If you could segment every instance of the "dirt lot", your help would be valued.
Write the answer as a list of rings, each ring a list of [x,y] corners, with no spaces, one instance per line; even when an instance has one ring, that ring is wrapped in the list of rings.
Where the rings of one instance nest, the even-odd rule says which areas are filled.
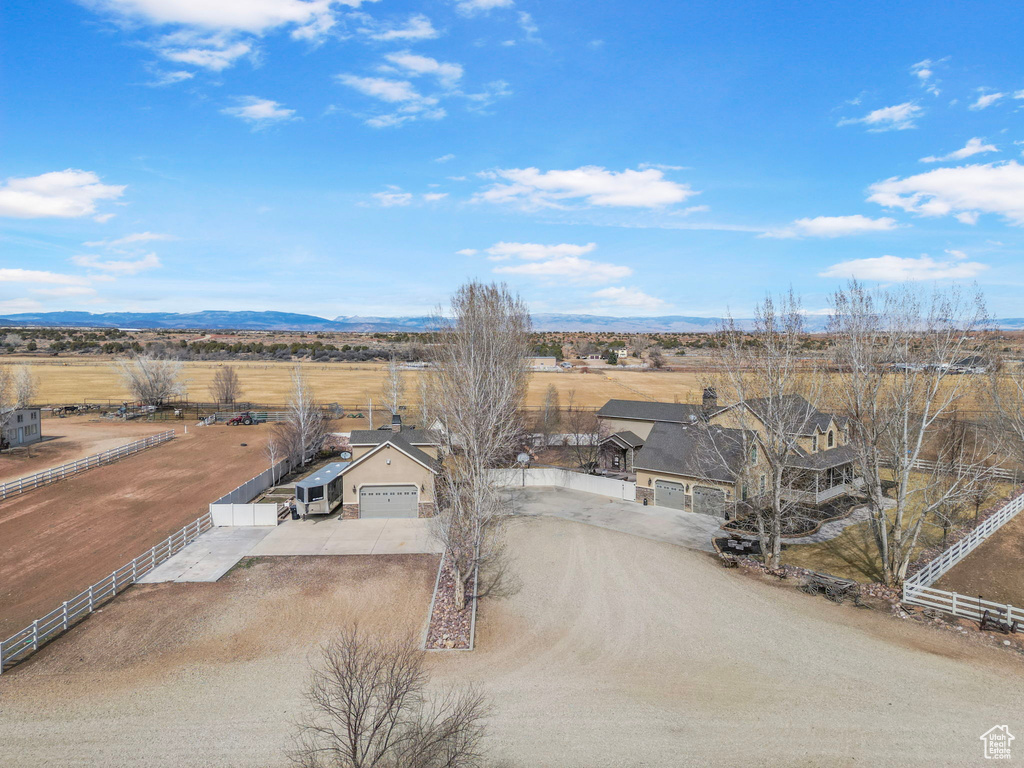
[[[1024,514],[1020,514],[1003,526],[937,582],[935,588],[973,596],[981,595],[987,600],[999,603],[1005,603],[1024,608]]]
[[[116,569],[201,515],[209,503],[265,469],[267,462],[261,447],[267,433],[266,427],[246,428],[244,433],[225,427],[194,428],[169,443],[69,479],[0,503],[0,635],[6,637]]]
[[[179,425],[132,421],[128,422],[98,419],[95,414],[62,418],[44,418],[42,422],[43,442],[33,445],[30,450],[9,451],[0,455],[0,481],[16,478],[107,450],[174,427]]]
[[[944,632],[816,598],[723,569],[704,554],[560,519],[535,518],[516,520],[508,538],[520,589],[511,597],[486,603],[478,618],[477,651],[430,656],[437,684],[478,682],[495,703],[489,738],[494,762],[507,766],[593,766],[819,765],[930,766],[971,764],[982,760],[980,735],[997,723],[1024,730],[1023,665],[1019,658]],[[346,621],[357,618],[364,627],[416,632],[423,627],[436,561],[430,555],[386,558],[276,559],[234,571],[218,584],[167,584],[135,589],[0,680],[0,761],[26,766],[65,764],[123,766],[284,766],[291,722],[300,708],[307,653]]]

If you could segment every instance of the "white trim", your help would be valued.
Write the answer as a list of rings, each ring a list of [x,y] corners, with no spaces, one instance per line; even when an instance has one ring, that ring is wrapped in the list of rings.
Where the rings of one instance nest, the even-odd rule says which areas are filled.
[[[437,469],[422,461],[405,450],[399,445],[388,441],[381,443],[351,463],[339,473],[339,477],[344,475],[354,468],[358,466],[367,459],[375,454],[386,446],[390,446],[395,448],[409,458],[427,469],[434,474],[438,474]]]

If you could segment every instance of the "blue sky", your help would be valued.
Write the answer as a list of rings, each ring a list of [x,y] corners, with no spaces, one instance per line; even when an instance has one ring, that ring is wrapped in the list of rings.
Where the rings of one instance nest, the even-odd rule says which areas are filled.
[[[795,288],[811,312],[827,309],[829,292],[851,275],[873,283],[980,284],[998,316],[1022,316],[1024,221],[1024,6],[1016,3],[571,2],[519,0],[86,0],[79,2],[8,0],[2,12],[0,149],[0,311],[270,309],[324,315],[411,315],[430,311],[467,277],[506,280],[538,311],[622,315],[744,315],[767,292]]]

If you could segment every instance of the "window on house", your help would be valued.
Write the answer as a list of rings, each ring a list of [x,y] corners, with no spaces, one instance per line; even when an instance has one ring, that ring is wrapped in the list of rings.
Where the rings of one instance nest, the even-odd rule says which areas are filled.
[[[756,443],[752,445],[751,454],[751,462],[756,464],[758,460],[757,444]]]
[[[763,474],[760,475],[759,485],[760,493],[764,494],[766,487],[766,476]]]
[[[813,435],[812,440],[812,452],[817,452],[818,450],[818,437]]]
[[[830,430],[827,437],[827,444],[829,448],[834,447],[834,432]]]
[[[613,468],[618,469],[620,468],[620,456],[616,455],[614,456],[613,457]]]
[[[19,414],[17,417],[16,421],[20,424],[23,420],[23,415]]]

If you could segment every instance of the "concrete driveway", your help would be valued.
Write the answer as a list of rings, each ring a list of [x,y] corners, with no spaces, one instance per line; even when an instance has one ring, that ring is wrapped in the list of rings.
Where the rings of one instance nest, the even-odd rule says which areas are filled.
[[[430,535],[428,519],[396,519],[370,518],[355,520],[341,520],[334,516],[326,518],[286,521],[275,527],[218,527],[212,529],[141,579],[139,583],[182,582],[216,582],[244,557],[259,556],[412,554],[440,553],[440,548]]]
[[[550,516],[583,523],[702,551],[713,552],[712,539],[720,527],[720,521],[707,515],[613,499],[604,496],[556,487],[507,488],[509,501],[516,514]]]

